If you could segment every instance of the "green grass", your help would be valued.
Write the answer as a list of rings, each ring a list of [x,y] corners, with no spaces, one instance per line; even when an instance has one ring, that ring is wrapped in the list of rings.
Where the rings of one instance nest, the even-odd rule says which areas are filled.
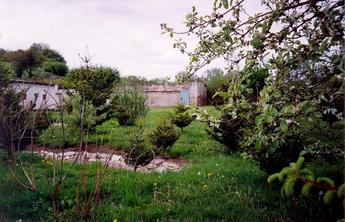
[[[98,143],[109,144],[114,147],[121,149],[127,149],[130,145],[128,140],[130,132],[135,129],[135,126],[120,126],[116,119],[111,119],[96,127],[96,130],[89,135],[89,141],[92,143]],[[159,120],[160,119],[169,117],[170,108],[155,108],[150,110],[144,119],[144,126],[146,131],[148,132],[152,131]]]
[[[113,169],[109,169],[102,188],[104,194],[99,211],[98,221],[110,221],[116,218],[120,221],[154,221],[158,220],[197,221],[223,220],[230,221],[265,221],[283,216],[284,204],[278,193],[271,190],[266,183],[266,175],[252,162],[240,159],[237,155],[229,156],[213,155],[208,157],[193,158],[190,165],[178,172],[156,173],[139,173]],[[8,176],[2,176],[0,180],[0,212],[6,212],[6,216],[14,219],[37,220],[41,218],[47,218],[48,213],[43,210],[49,210],[49,199],[47,194],[41,195],[24,190]],[[76,183],[79,174],[80,166],[75,166],[64,183],[61,192],[60,202],[69,200],[74,202],[76,194]],[[46,171],[51,172],[37,157],[35,168],[37,175],[36,181],[40,184],[42,190],[47,190],[43,176]],[[96,164],[91,164],[89,170],[88,182],[92,183],[96,169]],[[0,175],[6,175],[6,165],[2,164]],[[73,204],[64,209],[65,213],[71,211]]]
[[[205,129],[204,131],[205,124],[200,122],[194,121],[187,127],[182,130],[181,138],[171,147],[170,152],[171,155],[177,155],[188,156],[191,152],[200,154],[218,153],[224,148],[218,143],[209,139]],[[119,149],[126,149],[130,148],[129,137],[131,130],[135,130],[135,126],[120,126],[116,119],[111,119],[96,127],[94,131],[89,133],[87,140],[89,143],[98,144],[108,144],[112,147]],[[150,133],[155,127],[161,118],[167,118],[172,110],[171,108],[152,108],[144,118],[144,126],[146,133]],[[62,139],[62,129],[58,126],[52,126],[45,131],[38,139],[38,144],[45,144],[52,147],[60,147]],[[79,143],[78,134],[75,130],[66,127],[66,146],[74,146]],[[205,109],[212,112],[215,112],[212,107],[206,107]]]

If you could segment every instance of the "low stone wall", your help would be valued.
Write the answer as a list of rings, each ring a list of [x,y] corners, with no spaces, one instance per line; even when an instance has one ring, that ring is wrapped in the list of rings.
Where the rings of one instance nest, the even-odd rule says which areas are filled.
[[[73,151],[69,151],[62,153],[51,152],[43,150],[40,151],[35,153],[39,154],[45,158],[51,158],[59,160],[63,159],[70,162],[83,163],[99,162],[103,164],[108,164],[109,168],[110,167],[128,170],[134,170],[133,166],[129,165],[125,162],[125,158],[121,155],[102,153],[83,152]],[[171,160],[159,157],[154,158],[149,164],[145,166],[141,166],[137,168],[137,171],[146,172],[159,172],[172,171],[176,171],[180,170],[182,166]]]

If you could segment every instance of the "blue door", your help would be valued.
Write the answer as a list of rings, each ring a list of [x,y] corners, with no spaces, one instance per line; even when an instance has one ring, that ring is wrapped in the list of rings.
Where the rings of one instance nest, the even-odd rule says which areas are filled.
[[[189,91],[181,91],[180,94],[180,99],[181,103],[185,105],[189,105]]]

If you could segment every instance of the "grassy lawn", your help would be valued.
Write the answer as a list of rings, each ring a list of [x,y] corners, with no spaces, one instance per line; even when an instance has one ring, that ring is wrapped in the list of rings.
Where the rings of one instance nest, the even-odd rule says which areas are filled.
[[[171,149],[170,154],[175,155],[181,155],[191,163],[178,172],[154,173],[144,173],[127,171],[109,168],[101,188],[101,199],[95,218],[87,218],[92,221],[112,221],[116,219],[120,221],[286,221],[290,218],[303,218],[305,211],[291,208],[291,203],[281,197],[279,190],[267,184],[267,174],[260,170],[253,161],[241,158],[238,154],[224,155],[222,145],[210,139],[204,129],[205,125],[199,122],[194,122],[184,129],[180,138]],[[42,193],[35,193],[25,190],[15,182],[8,172],[8,164],[2,159],[0,163],[0,221],[15,221],[19,219],[26,221],[50,221],[51,207],[47,185],[44,175],[52,175],[52,170],[50,166],[43,163],[41,157],[36,156],[34,160],[35,181],[39,186]],[[75,205],[77,180],[80,174],[81,165],[75,165],[62,185],[61,194],[59,198],[60,210],[63,221],[76,221],[77,219],[69,214]],[[111,120],[97,127],[97,133],[90,135],[90,141],[95,142],[101,137],[115,147],[125,148],[128,144],[128,134],[132,127],[120,127],[116,120]],[[152,109],[146,117],[145,126],[148,131],[153,129],[159,118],[167,116],[170,109]],[[91,192],[98,166],[90,163],[87,168],[88,173],[87,178],[88,185],[85,193]],[[27,166],[31,159],[30,154],[22,153],[23,161]],[[20,172],[19,166],[16,170]],[[109,130],[113,131],[110,135]]]
[[[173,146],[170,151],[170,155],[181,155],[185,156],[191,153],[210,152],[219,152],[222,148],[221,144],[209,139],[207,134],[204,129],[204,123],[195,121],[184,129],[180,138]],[[135,126],[120,126],[116,119],[111,119],[96,127],[95,131],[88,134],[88,142],[96,144],[108,144],[112,147],[119,149],[126,149],[130,147],[129,140],[129,135],[132,130],[135,130]],[[152,108],[144,119],[144,126],[147,133],[151,132],[162,118],[166,118],[172,110],[171,108]],[[38,140],[38,144],[45,144],[52,147],[59,147],[61,142],[62,134],[60,126],[54,126],[47,129]],[[67,146],[74,146],[79,143],[78,134],[75,130],[70,130],[66,126],[66,135]],[[214,111],[212,107],[202,108],[209,111]],[[54,120],[58,119],[57,115],[54,113]]]
[[[98,221],[111,221],[115,218],[121,221],[157,221],[173,220],[200,221],[214,220],[241,221],[262,221],[273,220],[284,216],[284,205],[278,192],[272,192],[271,188],[267,186],[266,181],[267,175],[258,169],[256,165],[249,161],[241,159],[237,156],[215,155],[194,157],[192,163],[179,172],[155,173],[146,174],[113,169],[109,169],[102,188],[103,196],[98,214]],[[41,195],[27,191],[15,183],[12,178],[8,176],[6,164],[2,164],[0,172],[1,177],[0,182],[0,214],[15,220],[22,219],[26,221],[35,221],[41,218],[48,220],[49,210],[49,199],[46,194]],[[61,192],[60,203],[71,201],[71,205],[66,206],[62,210],[68,212],[72,209],[76,193],[76,182],[79,174],[80,166],[75,166],[64,183]],[[51,169],[47,169],[38,158],[34,166],[37,175],[36,182],[40,185],[40,189],[47,190],[43,175],[47,172],[51,174]],[[91,164],[88,169],[89,174],[88,181],[92,183],[96,169],[96,164]]]

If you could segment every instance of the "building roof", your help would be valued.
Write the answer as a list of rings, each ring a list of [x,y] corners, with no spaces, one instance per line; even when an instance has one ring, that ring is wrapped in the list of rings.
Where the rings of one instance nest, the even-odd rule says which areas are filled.
[[[18,83],[31,84],[40,85],[44,85],[55,86],[56,84],[45,82],[43,81],[29,80],[13,79],[15,80],[10,80],[11,83]]]

